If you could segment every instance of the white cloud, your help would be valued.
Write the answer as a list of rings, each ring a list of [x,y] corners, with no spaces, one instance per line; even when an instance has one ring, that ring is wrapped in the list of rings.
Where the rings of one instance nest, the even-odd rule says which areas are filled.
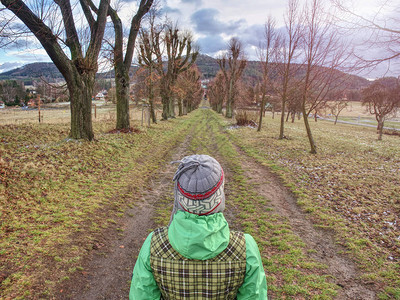
[[[2,64],[0,64],[0,73],[6,72],[13,69],[21,67],[23,64],[24,63],[16,62],[6,62]]]

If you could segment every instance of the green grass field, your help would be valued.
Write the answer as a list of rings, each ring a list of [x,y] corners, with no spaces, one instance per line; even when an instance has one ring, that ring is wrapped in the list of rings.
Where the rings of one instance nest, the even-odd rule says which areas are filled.
[[[58,282],[68,279],[70,273],[79,270],[81,259],[93,245],[93,236],[103,229],[115,223],[129,205],[133,205],[140,196],[140,191],[146,182],[162,164],[175,144],[185,136],[190,120],[182,119],[178,121],[164,122],[148,130],[143,129],[140,133],[126,134],[108,134],[115,124],[111,122],[94,123],[96,142],[75,141],[66,139],[69,128],[67,124],[4,126],[0,126],[0,220],[0,273],[3,277],[0,292],[0,298],[14,298],[47,297]]]
[[[117,225],[125,210],[141,198],[141,192],[148,179],[155,175],[166,162],[173,148],[185,139],[187,134],[191,135],[190,152],[216,155],[227,164],[233,175],[227,187],[232,200],[231,208],[241,209],[234,225],[254,236],[259,244],[268,278],[269,289],[276,299],[333,299],[339,287],[333,284],[323,265],[316,263],[307,256],[305,244],[296,237],[287,221],[269,210],[268,199],[259,196],[247,183],[235,145],[262,164],[272,168],[297,197],[299,203],[317,226],[334,230],[338,243],[343,244],[364,272],[364,280],[371,281],[380,290],[380,299],[400,299],[400,231],[399,227],[400,201],[399,173],[400,169],[400,138],[395,136],[384,136],[382,141],[377,141],[375,129],[319,121],[311,124],[318,148],[318,155],[310,155],[302,122],[286,123],[286,140],[278,140],[279,124],[269,116],[265,118],[262,131],[258,133],[252,128],[229,129],[230,122],[208,110],[198,110],[187,116],[158,124],[134,134],[108,134],[114,125],[113,121],[94,122],[96,141],[90,143],[65,139],[69,129],[68,124],[37,124],[0,126],[0,280],[0,299],[52,298],[56,285],[66,280],[75,272],[82,271],[82,261],[95,242],[94,237],[105,228]],[[157,220],[162,223],[168,222],[170,208],[159,208]],[[160,203],[168,203],[172,199],[166,196]]]
[[[244,151],[262,164],[268,165],[276,171],[297,196],[299,204],[310,214],[317,225],[335,230],[338,243],[343,244],[357,261],[365,274],[365,278],[379,284],[384,288],[380,295],[382,299],[400,298],[400,187],[400,137],[384,135],[383,140],[378,142],[375,129],[320,121],[311,123],[319,154],[310,155],[308,142],[302,121],[286,124],[285,134],[289,139],[278,140],[279,130],[279,120],[266,117],[261,133],[249,128],[242,128],[230,131],[234,141],[240,145]]]

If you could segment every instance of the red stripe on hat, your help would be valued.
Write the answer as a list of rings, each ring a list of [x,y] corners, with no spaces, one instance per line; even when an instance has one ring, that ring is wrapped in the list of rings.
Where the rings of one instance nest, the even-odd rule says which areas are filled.
[[[181,194],[187,198],[193,200],[203,200],[209,197],[218,190],[218,188],[222,185],[224,177],[223,169],[221,167],[221,177],[219,181],[216,186],[209,191],[203,194],[191,194],[183,190],[178,182],[177,186]]]

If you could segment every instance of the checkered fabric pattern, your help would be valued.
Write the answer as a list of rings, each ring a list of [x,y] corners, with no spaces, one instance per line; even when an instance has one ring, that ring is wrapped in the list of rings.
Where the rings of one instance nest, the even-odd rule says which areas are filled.
[[[246,246],[244,234],[241,232],[230,231],[230,240],[227,248],[214,258],[207,260],[194,260],[186,258],[173,249],[168,239],[168,227],[162,227],[154,231],[151,242],[150,262],[154,277],[160,289],[162,295],[162,299],[168,300],[193,299],[236,299],[236,295],[239,288],[242,284],[245,276],[246,266]]]

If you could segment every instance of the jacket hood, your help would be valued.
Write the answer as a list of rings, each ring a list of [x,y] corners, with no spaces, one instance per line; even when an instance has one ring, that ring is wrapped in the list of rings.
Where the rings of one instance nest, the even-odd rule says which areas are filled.
[[[185,257],[189,259],[206,260],[214,257],[223,251],[227,246],[229,242],[230,231],[227,221],[222,213],[217,213],[206,216],[201,216],[183,211],[177,211],[173,217],[168,229],[168,236],[170,243],[175,250]]]

